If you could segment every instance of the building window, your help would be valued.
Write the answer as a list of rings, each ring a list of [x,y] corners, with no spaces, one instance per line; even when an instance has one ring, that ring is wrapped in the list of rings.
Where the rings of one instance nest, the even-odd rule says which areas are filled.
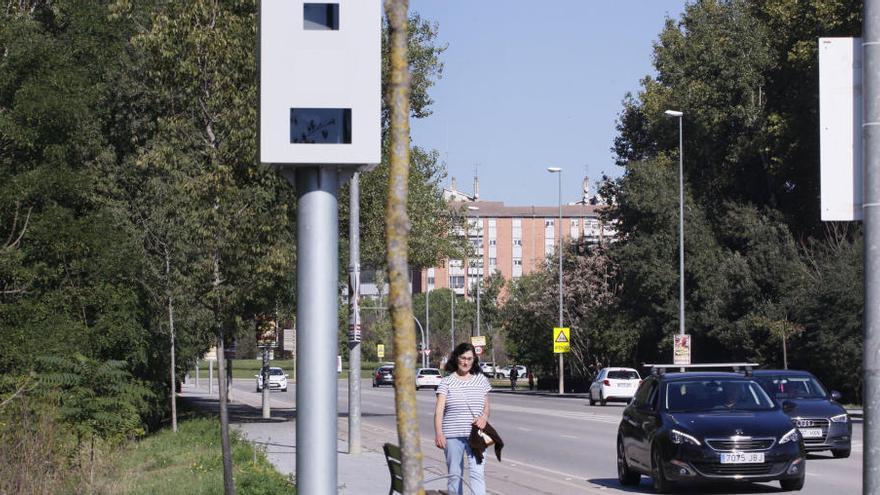
[[[575,218],[570,219],[570,236],[572,239],[576,239],[580,238],[579,220]]]
[[[513,261],[512,278],[520,278],[523,272],[522,267],[522,258],[514,258]]]
[[[450,276],[450,287],[454,289],[459,289],[464,288],[465,278],[462,274],[461,276]]]
[[[303,26],[304,30],[339,30],[339,3],[303,3]]]

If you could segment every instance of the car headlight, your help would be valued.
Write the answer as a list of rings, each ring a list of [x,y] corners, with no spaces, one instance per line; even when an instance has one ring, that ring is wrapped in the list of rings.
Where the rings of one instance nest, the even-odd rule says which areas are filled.
[[[701,445],[700,441],[693,436],[677,430],[673,429],[670,432],[670,439],[673,444],[689,444],[697,446]]]
[[[832,417],[830,418],[831,422],[838,423],[844,423],[848,422],[849,418],[847,413],[843,413]]]
[[[779,445],[784,444],[788,442],[796,442],[800,440],[800,435],[797,429],[798,428],[794,428],[789,431],[780,438]]]

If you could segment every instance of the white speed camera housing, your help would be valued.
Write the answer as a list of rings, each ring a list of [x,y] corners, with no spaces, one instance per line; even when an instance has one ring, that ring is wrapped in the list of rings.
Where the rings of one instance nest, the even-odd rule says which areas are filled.
[[[259,61],[260,87],[260,161],[264,164],[283,167],[325,165],[325,164],[366,168],[379,163],[381,156],[381,8],[379,0],[337,0],[330,2],[315,2],[299,0],[262,0],[260,4]]]

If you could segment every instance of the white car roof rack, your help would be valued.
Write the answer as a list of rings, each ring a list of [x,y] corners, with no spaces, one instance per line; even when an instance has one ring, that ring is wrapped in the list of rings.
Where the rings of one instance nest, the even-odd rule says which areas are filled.
[[[729,368],[736,372],[744,371],[745,376],[751,376],[753,369],[761,366],[757,363],[737,362],[731,363],[714,363],[692,364],[655,364],[643,363],[643,367],[650,368],[652,375],[660,375],[665,374],[668,368],[682,368],[686,370],[699,369]]]

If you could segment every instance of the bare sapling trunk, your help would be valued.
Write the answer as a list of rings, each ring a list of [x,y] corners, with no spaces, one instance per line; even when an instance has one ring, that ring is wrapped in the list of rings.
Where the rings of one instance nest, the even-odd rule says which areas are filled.
[[[218,294],[214,314],[217,320],[218,338],[217,352],[219,383],[219,406],[221,430],[221,444],[224,472],[224,495],[235,495],[235,488],[232,469],[233,469],[229,432],[229,424],[227,402],[227,384],[224,329],[220,309],[220,303]],[[219,253],[214,254],[214,278],[213,283],[215,291],[219,291],[220,280]]]
[[[174,323],[173,298],[169,295],[167,300],[170,340],[170,392],[172,431],[176,433],[177,429],[176,387],[176,377],[175,336]],[[165,254],[166,270],[166,281],[170,284],[170,256],[167,250]]]
[[[389,24],[391,69],[388,102],[391,109],[391,144],[390,168],[386,220],[387,263],[390,286],[389,295],[389,305],[394,331],[395,361],[395,400],[398,434],[401,451],[405,495],[423,494],[422,479],[422,455],[419,436],[415,390],[416,342],[411,295],[408,289],[408,243],[410,223],[407,213],[409,158],[409,115],[410,79],[407,48],[408,0],[385,0],[385,9]]]

